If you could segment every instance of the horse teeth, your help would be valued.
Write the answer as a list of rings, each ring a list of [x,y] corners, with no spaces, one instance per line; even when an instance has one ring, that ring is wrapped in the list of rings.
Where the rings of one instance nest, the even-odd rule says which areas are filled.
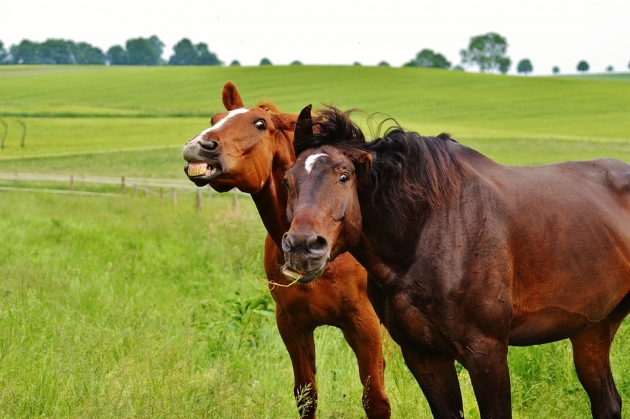
[[[191,176],[197,176],[202,175],[206,172],[208,168],[208,164],[200,162],[190,162],[188,168],[188,175]]]

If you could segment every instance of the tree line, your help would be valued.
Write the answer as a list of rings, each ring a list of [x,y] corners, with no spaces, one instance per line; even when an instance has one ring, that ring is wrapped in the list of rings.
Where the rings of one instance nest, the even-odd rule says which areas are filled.
[[[187,37],[180,40],[173,48],[173,53],[168,60],[161,59],[165,45],[156,35],[146,38],[134,38],[126,41],[125,46],[117,45],[110,47],[106,52],[87,43],[60,39],[49,39],[40,43],[25,40],[6,49],[0,39],[0,64],[51,64],[114,65],[224,65],[215,53],[211,52],[205,43],[193,44]],[[412,59],[403,66],[408,67],[422,67],[464,70],[463,66],[477,66],[481,72],[498,72],[504,74],[508,72],[512,64],[511,58],[507,54],[507,38],[493,32],[472,37],[467,48],[460,50],[461,64],[454,65],[441,54],[430,49],[423,49]],[[526,58],[519,61],[516,68],[517,72],[526,75],[533,71],[533,65],[530,59]],[[589,63],[582,59],[577,65],[576,69],[583,73],[589,70]],[[268,58],[263,58],[259,65],[273,65]],[[557,75],[560,71],[558,66],[554,66],[551,71]],[[233,60],[230,66],[240,66],[239,60]],[[378,66],[388,66],[388,62],[382,61]],[[615,71],[611,65],[605,69],[609,72]],[[300,65],[300,61],[294,61],[291,65]]]
[[[507,53],[508,44],[506,38],[493,32],[482,35],[471,37],[468,47],[460,51],[461,64],[453,66],[443,55],[430,49],[424,49],[417,54],[417,56],[403,65],[407,67],[421,67],[440,68],[458,70],[463,70],[463,65],[470,66],[478,66],[481,72],[495,71],[505,75],[508,71],[513,63]],[[519,61],[516,68],[517,72],[526,75],[533,71],[533,65],[530,59],[524,58]],[[577,64],[576,69],[583,74],[589,70],[589,66],[588,62],[584,60],[580,60]],[[560,73],[560,69],[557,65],[552,68],[553,75]],[[609,65],[605,70],[609,72],[615,71],[613,67]],[[627,66],[630,70],[630,61]]]
[[[161,65],[222,65],[216,54],[210,52],[206,43],[193,44],[187,37],[180,40],[173,48],[173,53],[167,62],[161,58],[165,45],[156,35],[146,38],[135,38],[127,40],[124,47],[120,45],[114,45],[105,52],[99,48],[84,42],[76,43],[70,40],[56,39],[49,39],[40,43],[25,40],[6,49],[0,40],[0,64],[69,64],[92,65],[144,65],[148,66]]]

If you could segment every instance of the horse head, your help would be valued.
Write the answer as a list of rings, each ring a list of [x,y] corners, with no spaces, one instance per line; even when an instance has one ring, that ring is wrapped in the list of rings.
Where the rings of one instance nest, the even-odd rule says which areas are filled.
[[[302,151],[293,167],[287,171],[285,178],[288,194],[287,216],[292,228],[282,238],[282,247],[286,262],[283,268],[284,273],[302,283],[306,283],[320,276],[329,262],[340,254],[357,245],[361,236],[362,221],[357,189],[361,179],[369,170],[372,158],[371,154],[357,149],[338,147],[331,144],[318,145],[318,139],[328,136],[328,131],[322,130],[322,126],[327,126],[337,121],[315,121],[311,116],[311,108],[309,104],[301,113],[297,120],[294,143],[297,149]]]
[[[294,126],[295,115],[281,114],[271,105],[262,105],[251,108],[245,107],[239,93],[233,83],[228,81],[224,86],[222,92],[222,100],[227,112],[216,113],[211,119],[211,126],[187,142],[183,149],[183,156],[187,163],[184,169],[190,180],[198,186],[209,184],[217,191],[224,192],[236,187],[245,192],[254,193],[260,190],[271,175],[273,158],[277,152],[279,137],[290,137]]]

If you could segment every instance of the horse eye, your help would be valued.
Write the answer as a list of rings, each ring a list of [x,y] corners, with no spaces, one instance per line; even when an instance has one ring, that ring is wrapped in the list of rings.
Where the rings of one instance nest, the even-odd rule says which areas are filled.
[[[283,179],[283,183],[284,185],[287,189],[288,191],[290,188],[290,186],[288,181],[286,180],[288,179]]]
[[[343,184],[350,180],[350,176],[346,173],[344,173],[340,175],[339,180],[340,183]]]
[[[255,121],[254,125],[258,130],[263,131],[266,129],[266,124],[264,120],[262,119],[258,119],[260,120]]]

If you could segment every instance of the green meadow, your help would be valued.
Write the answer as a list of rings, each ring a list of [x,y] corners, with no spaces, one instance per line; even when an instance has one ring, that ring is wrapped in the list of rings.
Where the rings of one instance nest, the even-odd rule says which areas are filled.
[[[267,290],[262,265],[262,248],[265,232],[251,200],[241,196],[235,209],[230,195],[203,195],[203,209],[198,212],[194,194],[181,194],[176,205],[153,196],[88,197],[0,191],[0,413],[7,418],[298,418],[292,394],[291,363],[275,327],[273,302]],[[630,73],[576,77],[514,77],[411,68],[287,66],[228,68],[196,67],[0,66],[0,172],[118,176],[183,179],[181,146],[206,126],[211,115],[222,110],[220,89],[228,79],[237,85],[247,106],[267,101],[296,114],[308,103],[364,110],[357,117],[367,130],[377,131],[379,122],[390,116],[403,126],[429,136],[448,131],[459,141],[505,164],[528,165],[608,156],[630,161]],[[547,345],[509,350],[514,418],[573,418],[590,416],[589,402],[574,373],[570,345],[565,341]],[[324,327],[316,331],[320,418],[364,418],[356,359],[336,328]],[[385,333],[386,383],[394,418],[430,417],[428,406],[401,358],[397,347]],[[610,358],[615,380],[626,406],[630,401],[630,327],[626,321],[617,335]],[[478,413],[467,372],[460,370],[466,417],[477,418]],[[13,182],[0,180],[0,186],[11,186]]]

